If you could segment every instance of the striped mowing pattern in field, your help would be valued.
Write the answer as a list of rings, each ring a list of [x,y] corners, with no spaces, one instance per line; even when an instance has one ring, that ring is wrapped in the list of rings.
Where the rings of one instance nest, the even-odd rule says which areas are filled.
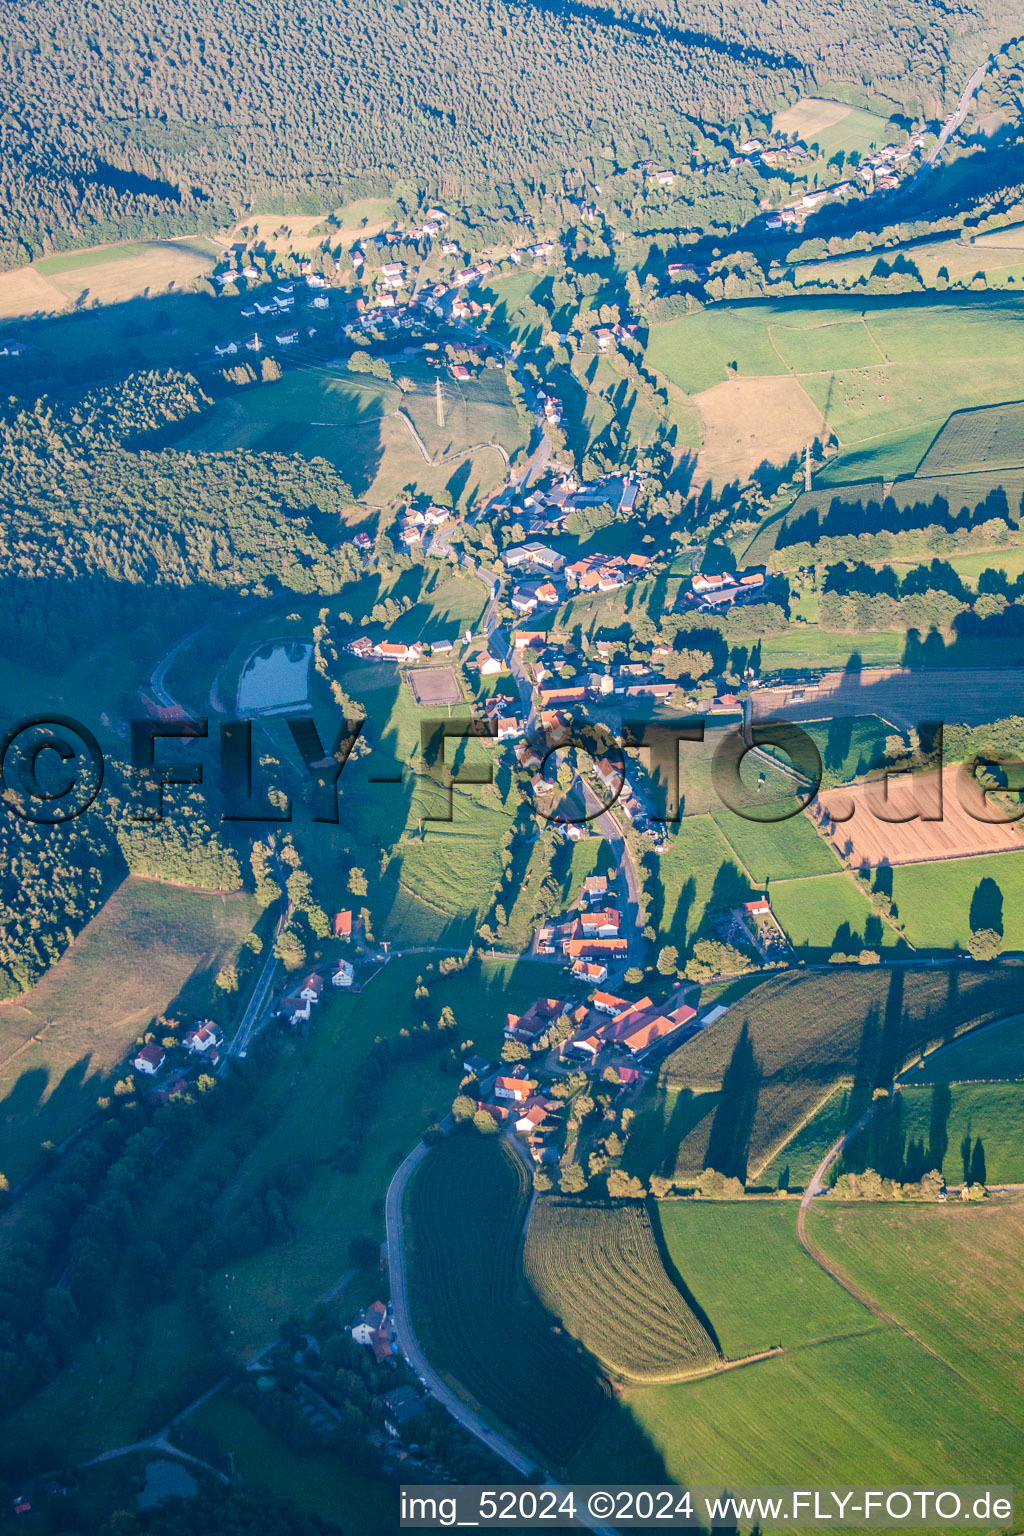
[[[918,467],[917,476],[941,475],[952,472],[971,472],[1014,468],[1024,466],[1024,402],[1014,402],[974,410],[960,411],[951,415]]]
[[[720,1357],[711,1337],[666,1273],[646,1207],[633,1203],[613,1207],[571,1204],[550,1197],[539,1200],[531,1217],[524,1258],[525,1275],[548,1310],[560,1318],[563,1326],[616,1374],[635,1381],[665,1381],[689,1375],[714,1363]]]
[[[667,1057],[660,1072],[664,1087],[697,1094],[720,1093],[732,1057],[745,1058],[739,1035],[746,1030],[753,1053],[753,1070],[734,1083],[731,1096],[721,1096],[715,1111],[723,1128],[741,1118],[748,1129],[738,1155],[753,1180],[843,1081],[853,1084],[850,1112],[851,1124],[870,1102],[873,1088],[890,1084],[895,1074],[924,1046],[952,1037],[970,1027],[1019,1011],[1024,968],[1019,960],[1005,959],[988,966],[844,968],[782,973],[760,984],[734,1005],[720,1022],[696,1035]],[[713,1122],[708,1115],[683,1138],[677,1155],[676,1178],[694,1176],[705,1164]]]
[[[589,1432],[607,1401],[604,1379],[570,1345],[553,1334],[554,1320],[531,1298],[521,1280],[520,1249],[522,1226],[529,1200],[529,1176],[523,1163],[505,1143],[466,1132],[449,1137],[422,1162],[410,1187],[407,1213],[411,1221],[410,1282],[414,1320],[432,1364],[450,1372],[483,1406],[556,1465],[565,1465]]]

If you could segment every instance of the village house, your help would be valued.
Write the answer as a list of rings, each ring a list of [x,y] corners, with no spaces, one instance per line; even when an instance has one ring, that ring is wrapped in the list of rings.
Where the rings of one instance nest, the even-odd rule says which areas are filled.
[[[385,1414],[385,1429],[392,1438],[397,1438],[405,1425],[421,1413],[423,1406],[422,1399],[412,1386],[405,1386],[385,1395],[383,1399]]]
[[[355,973],[353,963],[343,958],[338,961],[332,974],[332,985],[336,987],[349,988],[353,985]]]
[[[525,1078],[520,1078],[509,1076],[498,1076],[495,1081],[494,1090],[496,1099],[512,1101],[518,1104],[525,1104],[535,1093],[538,1086],[536,1081]]]
[[[582,897],[587,903],[592,904],[605,899],[608,891],[608,877],[603,875],[592,875],[585,878],[582,888]]]
[[[142,1047],[135,1056],[132,1063],[136,1071],[149,1076],[155,1075],[163,1065],[166,1059],[165,1051],[156,1042],[150,1042]]]
[[[223,1038],[212,1020],[201,1021],[184,1036],[184,1044],[187,1051],[191,1054],[196,1054],[206,1056],[212,1053],[215,1056]]]
[[[573,978],[591,985],[598,984],[608,979],[608,967],[604,962],[596,961],[589,961],[579,958],[573,964],[571,971]]]
[[[582,913],[579,922],[583,936],[605,938],[618,936],[620,924],[620,914],[613,909],[601,909]]]
[[[537,542],[530,542],[507,549],[501,558],[507,569],[512,570],[525,566],[538,568],[554,573],[559,573],[565,566],[565,557],[553,548]]]

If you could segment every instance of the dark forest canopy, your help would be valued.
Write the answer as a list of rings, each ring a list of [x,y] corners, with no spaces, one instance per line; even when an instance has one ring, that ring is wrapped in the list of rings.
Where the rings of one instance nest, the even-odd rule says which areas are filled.
[[[726,11],[707,0],[543,4],[536,0],[398,0],[372,7],[334,0],[314,8],[270,6],[259,0],[227,6],[162,7],[149,0],[111,0],[66,6],[42,0],[29,10],[8,9],[0,45],[0,88],[7,108],[0,123],[0,265],[16,265],[43,251],[145,233],[162,234],[214,224],[249,203],[279,202],[317,212],[347,194],[386,191],[463,196],[484,185],[541,174],[603,148],[620,164],[672,144],[689,120],[712,125],[763,116],[798,93],[839,82],[913,112],[944,113],[974,64],[1020,29],[1017,0],[980,0],[956,5],[927,0],[852,0],[822,6],[814,0],[739,0]]]

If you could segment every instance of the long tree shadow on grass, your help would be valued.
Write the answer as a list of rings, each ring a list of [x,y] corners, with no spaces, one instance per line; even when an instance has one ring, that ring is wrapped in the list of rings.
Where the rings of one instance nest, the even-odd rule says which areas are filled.
[[[763,1077],[750,1036],[748,1024],[745,1020],[723,1077],[721,1092],[712,1123],[703,1167],[746,1182],[750,1143]]]

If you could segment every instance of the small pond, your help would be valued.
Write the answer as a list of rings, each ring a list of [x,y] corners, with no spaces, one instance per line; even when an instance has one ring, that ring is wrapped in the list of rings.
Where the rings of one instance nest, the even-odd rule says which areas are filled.
[[[239,680],[237,699],[240,714],[257,714],[307,704],[312,645],[306,641],[274,642],[263,647],[248,660]]]

